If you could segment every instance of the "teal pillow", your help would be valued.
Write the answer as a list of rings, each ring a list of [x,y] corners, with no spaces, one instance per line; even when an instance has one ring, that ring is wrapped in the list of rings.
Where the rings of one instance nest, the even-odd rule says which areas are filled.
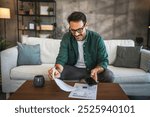
[[[119,67],[135,68],[139,68],[140,64],[140,53],[141,47],[137,46],[135,47],[131,47],[117,46],[117,55],[114,63],[113,64],[114,66]]]
[[[18,66],[23,65],[40,65],[41,64],[40,53],[40,45],[39,44],[35,45],[29,45],[25,44],[17,43],[18,47],[18,57],[17,64]]]

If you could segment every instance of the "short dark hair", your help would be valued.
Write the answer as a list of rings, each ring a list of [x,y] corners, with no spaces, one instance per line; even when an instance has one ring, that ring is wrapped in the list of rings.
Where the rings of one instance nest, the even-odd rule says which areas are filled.
[[[68,23],[70,23],[70,21],[83,21],[84,23],[84,25],[87,21],[85,14],[81,12],[76,11],[74,12],[69,15],[67,21],[68,19]]]

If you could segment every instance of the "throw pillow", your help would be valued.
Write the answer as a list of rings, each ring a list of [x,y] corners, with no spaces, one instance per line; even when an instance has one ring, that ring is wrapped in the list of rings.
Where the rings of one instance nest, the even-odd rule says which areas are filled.
[[[37,65],[41,64],[40,53],[40,45],[39,44],[35,45],[29,45],[18,43],[17,42],[18,46],[18,57],[17,64],[18,66],[23,65]]]
[[[146,71],[146,72],[150,72],[150,60],[149,51],[144,49],[141,51],[141,59],[140,68]]]
[[[135,68],[138,68],[140,64],[140,51],[141,47],[137,46],[138,47],[131,47],[117,46],[117,55],[115,61],[113,65],[119,67]]]

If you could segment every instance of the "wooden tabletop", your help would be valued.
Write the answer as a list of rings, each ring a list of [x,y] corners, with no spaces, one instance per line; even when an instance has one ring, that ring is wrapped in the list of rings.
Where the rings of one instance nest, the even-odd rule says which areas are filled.
[[[58,87],[54,81],[46,81],[44,87],[40,88],[34,87],[33,85],[33,81],[26,81],[18,90],[9,97],[9,100],[71,100],[73,99],[77,100],[74,98],[70,98],[68,97],[70,93],[68,92],[63,91]],[[97,100],[126,100],[130,99],[128,97],[123,91],[119,85],[120,84],[114,83],[100,83],[98,84],[97,95]],[[66,83],[73,86],[76,83],[72,82],[68,82]]]

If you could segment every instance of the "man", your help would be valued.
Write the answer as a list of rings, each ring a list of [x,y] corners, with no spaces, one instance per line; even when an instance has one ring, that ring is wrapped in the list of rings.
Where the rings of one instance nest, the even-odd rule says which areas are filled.
[[[104,42],[100,35],[97,33],[86,29],[87,22],[86,17],[82,12],[73,12],[68,18],[69,28],[69,32],[65,33],[61,42],[59,53],[56,60],[55,68],[56,69],[52,68],[48,71],[50,79],[53,79],[53,77],[59,78],[63,80],[74,80],[89,79],[96,82],[98,81],[103,82],[113,82],[113,73],[109,70],[107,69],[108,61],[108,56]]]

